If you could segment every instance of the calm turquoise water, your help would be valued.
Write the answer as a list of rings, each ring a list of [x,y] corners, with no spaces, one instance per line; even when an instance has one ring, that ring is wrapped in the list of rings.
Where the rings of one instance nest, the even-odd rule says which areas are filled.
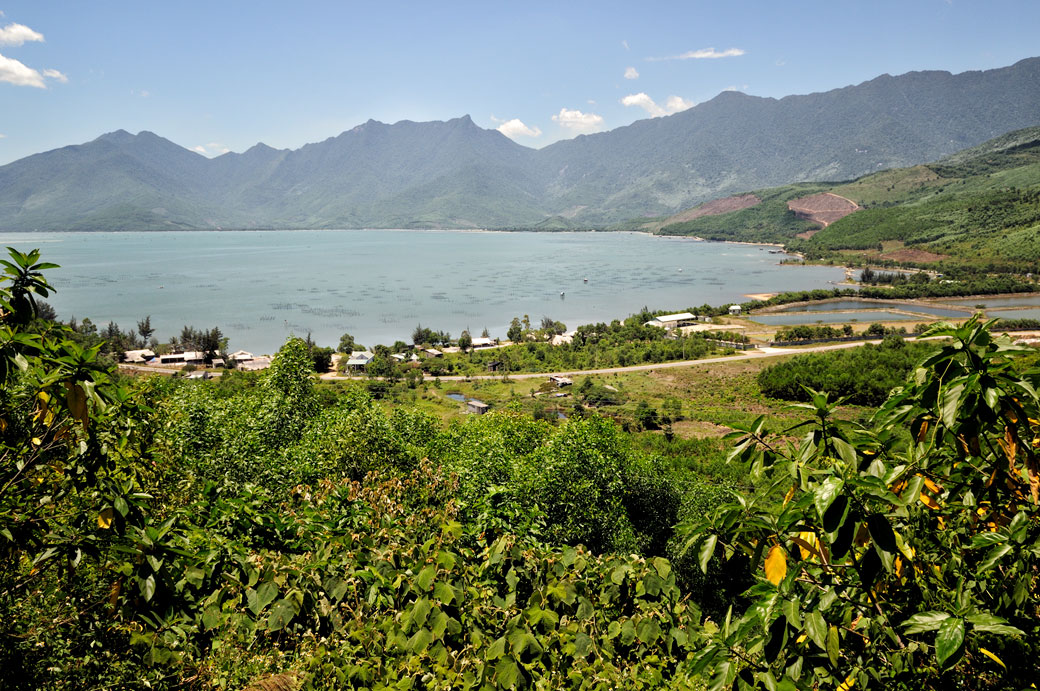
[[[546,315],[571,327],[626,316],[646,307],[678,311],[693,306],[744,301],[746,293],[824,288],[844,277],[842,268],[777,264],[785,257],[760,246],[714,243],[630,233],[519,233],[365,230],[361,231],[319,231],[0,234],[0,242],[25,250],[40,246],[45,260],[63,265],[48,274],[58,292],[50,301],[63,319],[89,317],[100,326],[114,320],[126,331],[148,314],[161,341],[179,333],[184,324],[206,329],[217,325],[230,339],[230,346],[259,353],[275,351],[289,334],[311,334],[318,344],[335,346],[345,331],[367,346],[408,339],[417,323],[456,335],[467,328],[476,336],[485,328],[502,339],[512,317],[528,314],[534,323]]]

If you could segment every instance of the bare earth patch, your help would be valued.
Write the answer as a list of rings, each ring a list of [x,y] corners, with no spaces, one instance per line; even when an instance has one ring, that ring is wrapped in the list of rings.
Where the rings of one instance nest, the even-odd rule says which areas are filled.
[[[666,226],[693,220],[701,217],[719,215],[752,207],[760,203],[760,199],[755,194],[743,194],[709,201],[669,217],[661,221],[643,227],[656,231]]]
[[[832,193],[821,193],[789,201],[788,208],[800,218],[819,224],[824,227],[860,209],[856,203],[848,199]],[[803,237],[803,233],[797,237]]]
[[[707,421],[688,420],[684,420],[673,423],[672,428],[675,435],[685,439],[710,437],[713,438],[720,438],[733,431],[733,429],[722,425],[718,425]]]

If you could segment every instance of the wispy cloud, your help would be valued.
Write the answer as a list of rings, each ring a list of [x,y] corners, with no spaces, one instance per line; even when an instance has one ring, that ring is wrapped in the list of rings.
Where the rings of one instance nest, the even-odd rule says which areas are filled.
[[[639,79],[639,74],[635,67],[627,67],[624,73],[624,78],[630,80]]]
[[[676,113],[690,108],[695,105],[693,102],[674,95],[668,98],[664,106],[659,105],[649,96],[645,93],[641,92],[640,93],[628,95],[621,99],[621,103],[626,106],[633,106],[642,108],[652,117],[659,117]]]
[[[565,108],[561,108],[560,112],[552,116],[552,120],[556,122],[561,126],[577,134],[590,133],[600,130],[604,124],[604,118],[598,114],[590,113],[584,113],[579,110],[570,110]]]
[[[717,59],[731,57],[736,57],[744,55],[746,51],[738,48],[730,48],[725,50],[719,51],[713,48],[705,48],[686,52],[678,55],[661,57],[651,57],[646,59],[650,61],[682,60],[697,59]]]
[[[44,41],[44,36],[40,33],[22,24],[13,23],[1,28],[0,29],[0,45],[7,46],[20,46],[27,42],[40,42]]]
[[[6,135],[1,133],[0,134],[0,139],[6,138]]]
[[[621,44],[624,48],[626,51],[630,50],[627,40],[623,40],[622,39]]]
[[[204,145],[199,145],[192,147],[192,150],[208,157],[215,157],[229,152],[231,150],[226,145],[216,142],[212,142]]]
[[[542,132],[537,126],[533,127],[529,127],[519,119],[514,118],[504,122],[500,126],[495,129],[507,137],[514,139],[521,136],[535,138],[541,136]]]
[[[62,83],[68,83],[68,77],[60,71],[53,69],[46,69],[42,71],[43,76],[47,78],[53,79]]]

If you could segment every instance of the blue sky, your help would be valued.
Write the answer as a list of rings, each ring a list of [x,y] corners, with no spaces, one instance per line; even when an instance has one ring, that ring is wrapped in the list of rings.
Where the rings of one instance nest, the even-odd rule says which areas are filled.
[[[727,88],[770,97],[829,90],[888,74],[929,69],[957,72],[997,68],[1040,53],[1040,0],[727,1],[705,2],[351,2],[179,1],[162,3],[117,0],[0,2],[0,164],[45,150],[87,141],[113,129],[148,130],[209,155],[246,149],[259,141],[282,149],[332,137],[364,121],[441,120],[468,114],[483,128],[498,128],[523,145],[538,147],[583,133],[607,130],[704,102]]]

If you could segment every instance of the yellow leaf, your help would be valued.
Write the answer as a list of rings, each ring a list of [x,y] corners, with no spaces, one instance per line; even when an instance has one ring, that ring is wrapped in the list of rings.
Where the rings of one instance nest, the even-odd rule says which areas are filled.
[[[928,507],[934,510],[938,510],[941,506],[933,498],[923,492],[921,492],[919,497],[920,501]]]
[[[854,677],[850,675],[845,680],[838,688],[838,691],[848,691],[855,685],[856,681]]]
[[[785,577],[787,570],[786,558],[783,549],[778,545],[774,545],[770,550],[765,562],[764,568],[767,579],[775,585],[778,585]]]
[[[1005,669],[1007,669],[1006,666],[998,656],[988,650],[984,648],[980,648],[980,652],[994,661],[998,664]]]
[[[41,446],[42,442],[40,438],[38,437],[33,437],[31,440],[32,445],[37,446]]]
[[[112,525],[114,517],[113,508],[109,507],[100,512],[97,518],[98,527],[102,529],[109,529]]]
[[[71,414],[75,418],[86,428],[89,422],[86,393],[80,385],[74,382],[70,382],[66,384],[66,403]]]
[[[818,540],[814,532],[808,531],[799,532],[798,538],[792,538],[793,542],[798,545],[803,560],[808,560],[812,557],[819,558],[821,557]]]
[[[783,505],[786,505],[793,498],[795,493],[798,486],[797,484],[794,484],[785,496],[783,501]]]

